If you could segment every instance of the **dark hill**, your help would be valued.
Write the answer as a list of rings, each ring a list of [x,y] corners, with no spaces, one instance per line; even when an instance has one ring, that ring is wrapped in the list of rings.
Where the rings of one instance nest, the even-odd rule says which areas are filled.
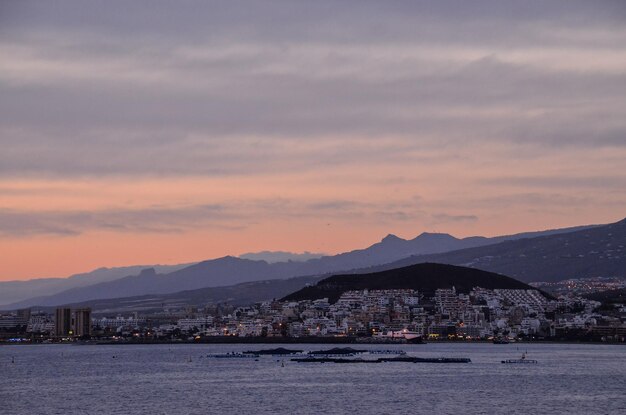
[[[322,280],[313,286],[306,287],[283,298],[282,301],[294,301],[318,299],[327,297],[332,302],[336,302],[342,293],[349,290],[378,289],[415,289],[427,295],[432,295],[436,289],[456,287],[457,292],[468,293],[474,287],[480,287],[488,289],[533,289],[529,285],[502,275],[471,268],[450,265],[430,263],[423,263],[405,267],[365,274],[336,275]]]

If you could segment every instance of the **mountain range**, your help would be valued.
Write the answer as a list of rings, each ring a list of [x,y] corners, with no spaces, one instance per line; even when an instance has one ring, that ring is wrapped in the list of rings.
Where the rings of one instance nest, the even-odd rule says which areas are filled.
[[[469,266],[512,276],[524,281],[551,280],[569,278],[573,275],[618,275],[619,269],[624,270],[624,258],[621,254],[626,237],[623,221],[610,225],[594,225],[487,238],[482,236],[459,239],[447,234],[423,233],[414,239],[406,240],[390,234],[379,242],[365,249],[300,262],[292,261],[272,263],[232,257],[227,257],[204,261],[169,272],[151,268],[145,269],[138,274],[80,287],[75,287],[49,296],[38,296],[2,306],[7,309],[34,306],[51,306],[92,300],[156,294],[160,295],[211,287],[224,287],[253,281],[285,279],[297,276],[322,277],[335,273],[364,273],[400,267],[422,262],[435,262]],[[580,266],[584,261],[572,262],[572,267],[562,266],[568,260],[581,259],[576,255],[590,255],[594,248],[599,253],[589,266]],[[536,262],[551,269],[542,269]]]
[[[257,302],[280,298],[284,301],[293,301],[328,297],[334,303],[343,291],[362,289],[415,289],[426,295],[431,296],[436,288],[450,288],[454,286],[458,292],[466,293],[477,285],[489,289],[499,288],[512,289],[532,289],[526,284],[505,276],[470,268],[439,264],[424,263],[396,269],[364,274],[335,275],[328,277],[297,277],[284,280],[273,280],[248,282],[226,287],[211,287],[166,294],[148,295],[109,299],[93,300],[71,304],[73,308],[91,307],[96,315],[106,315],[157,312],[166,308],[180,309],[191,306],[203,306],[207,304],[228,303],[235,306],[247,305]]]
[[[302,262],[312,259],[320,258],[327,255],[320,253],[312,253],[307,251],[302,253],[296,253],[281,251],[260,251],[262,252],[248,253],[237,256],[243,259],[258,260],[262,260],[269,263],[284,262],[294,261],[297,262]]]
[[[5,304],[11,302],[15,302],[27,299],[53,295],[70,289],[89,286],[100,283],[112,281],[131,275],[139,274],[143,269],[149,268],[153,268],[160,273],[169,273],[188,266],[192,264],[181,264],[177,265],[140,265],[123,267],[107,268],[99,268],[90,272],[77,274],[63,278],[40,278],[28,280],[0,281],[0,304]]]
[[[386,268],[395,268],[422,262],[434,262],[466,266],[508,275],[519,280],[527,282],[540,281],[552,282],[571,278],[594,277],[619,277],[626,278],[626,219],[615,223],[566,233],[539,236],[534,238],[505,241],[497,244],[437,254],[412,256],[383,266]]]
[[[126,314],[134,312],[157,312],[167,308],[184,308],[190,306],[203,306],[210,304],[226,303],[236,306],[249,305],[253,303],[283,297],[305,286],[314,284],[323,277],[295,277],[293,278],[247,282],[225,287],[210,287],[165,294],[153,294],[120,298],[91,300],[68,304],[71,308],[91,307],[94,313],[107,315]],[[53,307],[38,307],[52,312]]]

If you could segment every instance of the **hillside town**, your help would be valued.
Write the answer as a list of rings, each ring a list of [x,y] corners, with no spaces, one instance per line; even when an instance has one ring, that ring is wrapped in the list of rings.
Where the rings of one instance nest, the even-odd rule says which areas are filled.
[[[208,304],[203,307],[165,308],[159,312],[110,315],[95,314],[88,308],[75,309],[60,307],[52,314],[26,308],[0,317],[0,331],[3,342],[106,341],[110,342],[223,341],[270,338],[275,340],[324,338],[328,340],[370,342],[440,341],[524,341],[563,340],[624,342],[626,337],[626,305],[621,304],[609,309],[601,307],[601,303],[572,295],[549,298],[539,290],[501,289],[488,290],[476,287],[468,293],[460,293],[453,287],[449,289],[436,289],[432,296],[410,289],[346,291],[333,304],[327,298],[297,301],[267,301],[239,308],[228,304]]]

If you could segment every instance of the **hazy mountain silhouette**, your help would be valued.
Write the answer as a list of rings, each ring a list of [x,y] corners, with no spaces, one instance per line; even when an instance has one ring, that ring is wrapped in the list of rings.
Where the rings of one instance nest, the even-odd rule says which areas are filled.
[[[85,307],[91,307],[95,313],[108,314],[154,311],[161,310],[165,307],[183,308],[187,306],[204,306],[208,303],[226,303],[237,306],[242,305],[247,305],[257,302],[279,298],[298,290],[308,284],[313,284],[323,277],[297,277],[293,278],[257,281],[242,283],[225,287],[210,287],[165,294],[155,294],[108,299],[100,299],[68,304],[74,308]]]
[[[323,257],[326,254],[308,252],[296,253],[281,251],[260,251],[262,252],[240,254],[238,258],[253,260],[262,260],[269,263],[284,262],[294,261],[299,262],[303,262],[309,260]]]
[[[529,282],[536,281],[558,281],[562,279],[601,276],[614,276],[626,278],[626,219],[618,222],[572,232],[542,236],[518,240],[507,241],[497,244],[430,255],[413,256],[385,265],[379,268],[394,268],[424,262],[434,262],[466,266],[508,275],[521,281]]]
[[[131,275],[136,275],[143,269],[151,267],[156,269],[160,273],[168,273],[188,266],[192,264],[181,264],[177,265],[142,265],[122,267],[106,268],[99,268],[86,273],[75,274],[69,277],[63,278],[42,278],[20,281],[0,281],[0,304],[19,301],[35,297],[48,296],[73,288],[82,287],[115,280]]]
[[[209,303],[228,303],[234,305],[243,305],[280,298],[287,300],[313,299],[327,297],[335,301],[342,292],[351,289],[384,289],[407,288],[416,289],[427,295],[432,295],[435,289],[455,287],[459,292],[468,292],[472,287],[524,289],[533,288],[521,282],[498,274],[469,268],[438,264],[419,264],[412,266],[375,273],[326,276],[300,277],[285,279],[248,282],[226,287],[211,287],[166,294],[147,295],[109,299],[100,299],[71,304],[72,307],[91,307],[95,313],[107,314],[155,311],[168,307],[181,308],[188,306],[203,306]]]
[[[477,247],[541,235],[549,237],[566,233],[576,232],[580,229],[593,229],[597,226],[585,226],[565,229],[535,232],[489,238],[483,237],[472,237],[459,239],[447,234],[423,233],[411,240],[405,240],[394,235],[389,235],[368,248],[301,262],[282,262],[270,264],[265,261],[254,261],[230,256],[201,262],[167,274],[163,273],[149,272],[82,287],[77,287],[48,296],[32,298],[3,306],[8,309],[37,305],[48,306],[100,299],[150,294],[162,294],[208,287],[229,286],[245,282],[275,279],[284,279],[297,276],[318,276],[332,273],[357,271],[364,272],[371,267],[387,264],[410,257],[408,261],[431,262],[447,262],[444,258],[440,260],[432,260],[429,256],[415,257],[416,254],[432,254],[472,247]],[[507,273],[506,268],[497,272]],[[411,264],[405,262],[398,266]]]
[[[148,268],[141,271],[138,275],[128,276],[111,281],[95,284],[85,287],[77,287],[49,296],[38,297],[15,303],[4,307],[11,308],[25,307],[30,305],[47,306],[84,301],[92,299],[113,298],[150,294],[171,293],[186,290],[214,286],[232,285],[253,279],[266,279],[275,278],[270,265],[263,261],[253,261],[240,259],[232,257],[225,257],[201,262],[167,274],[157,274],[154,268]]]
[[[460,239],[445,233],[431,233],[425,232],[410,240],[406,240],[392,234],[388,235],[379,242],[374,244],[367,248],[352,251],[332,256],[327,256],[317,259],[313,259],[292,267],[298,273],[290,275],[302,275],[330,273],[339,271],[356,269],[388,263],[414,255],[421,255],[447,252],[466,248],[482,246],[499,243],[503,241],[573,232],[583,229],[588,229],[598,225],[589,225],[562,229],[523,233],[489,238],[480,236],[469,237]]]

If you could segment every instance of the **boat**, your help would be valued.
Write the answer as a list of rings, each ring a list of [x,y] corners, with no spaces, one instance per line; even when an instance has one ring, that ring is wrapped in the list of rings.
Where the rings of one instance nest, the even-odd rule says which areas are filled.
[[[426,342],[424,340],[423,336],[419,335],[417,336],[409,336],[405,337],[407,343],[414,344],[426,344]]]
[[[421,333],[410,331],[406,329],[396,331],[388,331],[385,333],[380,333],[376,334],[375,338],[380,340],[387,341],[399,341],[414,344],[423,344],[424,342]]]
[[[502,360],[501,363],[506,364],[537,364],[538,362],[537,360],[529,359],[526,358],[526,352],[523,352],[521,358],[519,359],[514,359]]]
[[[492,341],[493,344],[508,344],[510,343],[508,338],[504,337],[494,337]]]

